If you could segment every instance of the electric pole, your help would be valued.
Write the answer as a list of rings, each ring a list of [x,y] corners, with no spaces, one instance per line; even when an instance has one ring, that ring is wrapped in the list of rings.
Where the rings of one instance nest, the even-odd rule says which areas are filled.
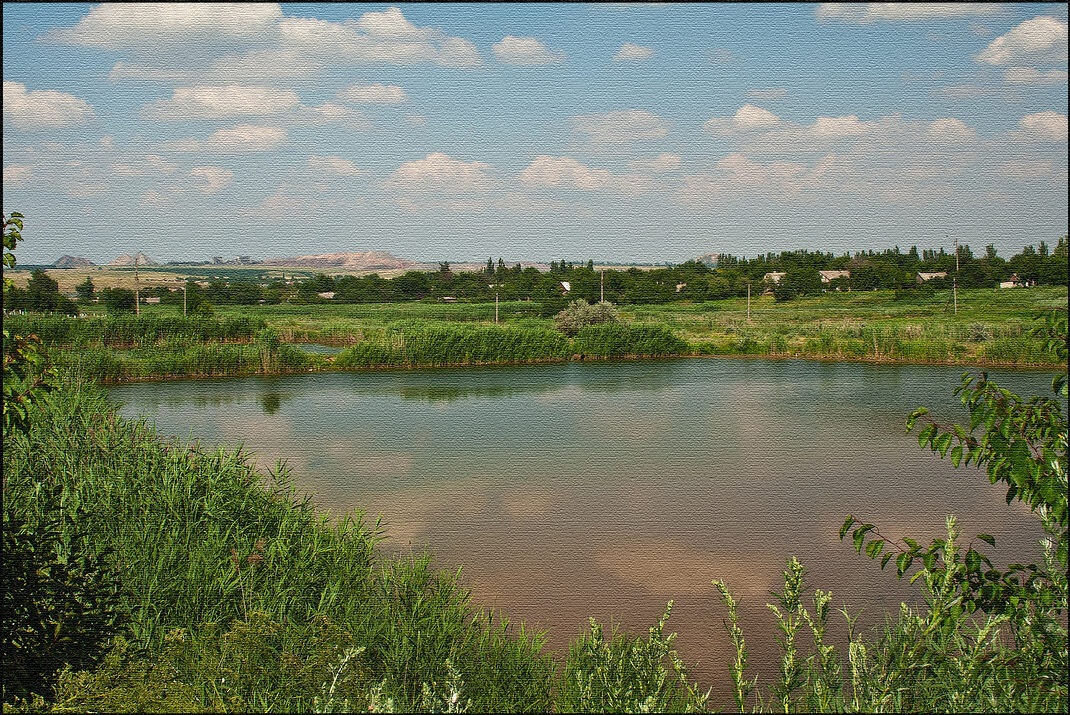
[[[496,289],[495,300],[495,323],[497,324],[499,321],[499,293]]]
[[[187,313],[186,308],[187,301],[186,300],[186,295],[187,287],[185,283],[183,285],[183,316],[185,317]]]
[[[604,302],[604,269],[600,269],[600,302]]]
[[[140,315],[139,286],[138,263],[138,254],[136,253],[134,258],[135,276],[135,309],[136,315]]]
[[[956,270],[953,282],[954,308],[954,314],[957,315],[957,277],[959,270],[959,254],[957,236],[954,243],[955,247],[956,259]]]
[[[751,284],[748,280],[747,309],[747,321],[750,322],[751,318],[750,305],[751,307]]]

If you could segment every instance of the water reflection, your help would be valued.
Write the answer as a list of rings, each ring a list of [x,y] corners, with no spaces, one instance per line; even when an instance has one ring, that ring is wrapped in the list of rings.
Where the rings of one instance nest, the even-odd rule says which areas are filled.
[[[905,418],[919,405],[929,406],[937,418],[964,420],[965,412],[952,393],[962,368],[745,360],[677,360],[328,374],[126,385],[111,390],[126,415],[149,414],[162,434],[195,435],[219,444],[244,444],[265,468],[284,458],[293,469],[296,484],[334,513],[360,508],[383,516],[390,550],[430,546],[445,567],[459,566],[479,605],[502,608],[515,619],[550,628],[550,645],[563,649],[591,615],[644,633],[670,598],[677,600],[671,626],[688,661],[702,660],[696,672],[725,694],[729,645],[711,578],[723,578],[742,601],[741,614],[754,662],[774,663],[773,619],[765,607],[770,589],[780,589],[785,558],[793,553],[810,568],[810,585],[835,592],[834,608],[847,602],[875,623],[882,609],[919,594],[838,540],[837,533],[846,513],[880,525],[883,534],[927,539],[941,533],[947,511],[956,513],[965,536],[987,531],[998,539],[994,555],[1004,562],[1035,558],[1039,530],[1023,505],[1005,505],[1004,491],[972,468],[960,470],[918,449],[915,435],[905,434]],[[1000,373],[992,377],[1017,392],[1048,394],[1050,373]]]

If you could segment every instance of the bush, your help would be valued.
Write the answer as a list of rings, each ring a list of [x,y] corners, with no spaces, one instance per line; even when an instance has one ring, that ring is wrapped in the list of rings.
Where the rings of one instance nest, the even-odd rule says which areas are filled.
[[[580,330],[574,342],[573,349],[575,353],[598,357],[652,356],[683,355],[688,351],[687,342],[673,335],[665,326],[610,324],[588,326]]]
[[[610,303],[604,301],[593,305],[588,304],[586,300],[580,299],[572,302],[563,310],[558,313],[555,319],[557,329],[570,337],[575,337],[581,329],[588,326],[620,322],[616,308]]]

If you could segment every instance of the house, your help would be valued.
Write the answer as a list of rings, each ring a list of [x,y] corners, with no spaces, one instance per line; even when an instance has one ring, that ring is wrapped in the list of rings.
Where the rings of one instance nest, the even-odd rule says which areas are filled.
[[[676,293],[680,293],[682,289],[686,287],[687,283],[686,282],[676,283]]]
[[[145,304],[160,304],[160,297],[147,297],[143,299]]]
[[[571,291],[570,281],[561,281],[560,283],[563,289],[563,293],[567,295]]]
[[[1011,275],[1008,281],[1001,282],[999,285],[1000,288],[1028,287],[1037,285],[1035,280],[1024,280],[1019,277],[1017,273]]]
[[[837,279],[850,277],[850,272],[846,270],[824,270],[819,271],[821,282],[826,285]]]
[[[916,280],[918,284],[920,284],[935,278],[947,278],[947,272],[918,272],[916,275]]]
[[[763,280],[774,283],[778,283],[786,274],[785,272],[770,272],[766,273]]]
[[[335,291],[328,291],[324,292],[318,292],[316,296],[327,299],[333,299],[335,295]]]

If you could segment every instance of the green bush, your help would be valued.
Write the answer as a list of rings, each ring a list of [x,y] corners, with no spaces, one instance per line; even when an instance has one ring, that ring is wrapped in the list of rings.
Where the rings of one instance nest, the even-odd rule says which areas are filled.
[[[665,326],[649,325],[602,324],[581,328],[573,344],[573,351],[579,354],[598,357],[652,356],[686,355],[688,348],[687,343],[673,335]]]

